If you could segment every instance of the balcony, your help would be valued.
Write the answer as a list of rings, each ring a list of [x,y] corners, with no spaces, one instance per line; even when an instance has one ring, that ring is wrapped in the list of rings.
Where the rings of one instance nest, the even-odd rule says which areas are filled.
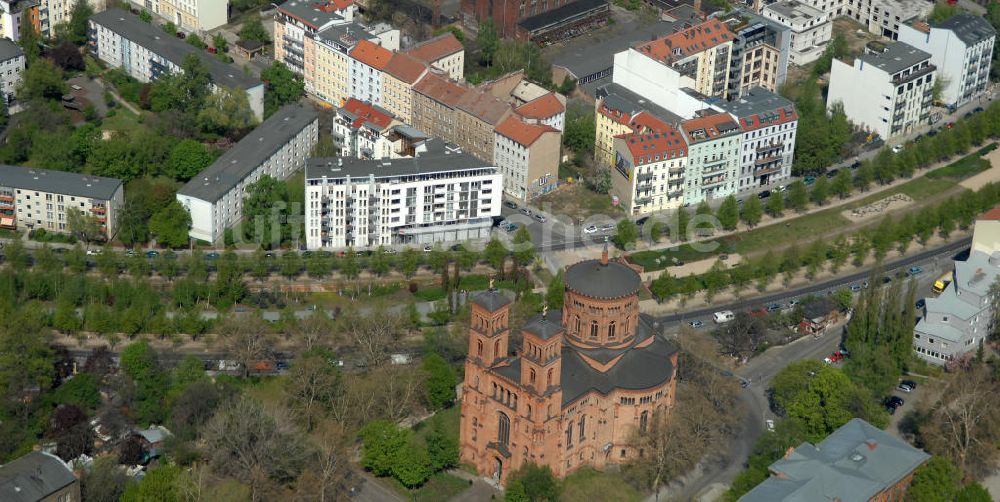
[[[105,214],[107,209],[103,206],[93,206],[90,211],[96,214]]]
[[[722,177],[704,178],[702,181],[702,186],[705,188],[716,186],[721,184],[725,182],[727,178],[724,176],[720,176]]]
[[[758,168],[776,163],[780,163],[782,159],[781,156],[775,155],[763,157],[755,160],[755,169]]]
[[[645,183],[650,181],[654,178],[654,174],[650,173],[646,173],[644,174],[638,174],[636,177],[638,183]]]
[[[642,197],[635,199],[635,205],[645,205],[649,204],[652,200],[652,198],[647,196],[643,197]]]
[[[923,76],[931,73],[936,70],[936,65],[928,64],[927,66],[921,69],[914,71],[909,74],[905,76],[900,76],[892,79],[892,83],[897,86],[917,79]]]
[[[668,197],[672,199],[674,198],[678,198],[683,196],[683,190],[679,189],[675,190],[673,190],[668,192]]]
[[[670,168],[668,171],[670,175],[683,175],[685,172],[685,168],[681,167],[679,168]]]
[[[783,147],[783,143],[779,142],[773,142],[759,146],[754,151],[759,154],[771,151],[780,149]]]

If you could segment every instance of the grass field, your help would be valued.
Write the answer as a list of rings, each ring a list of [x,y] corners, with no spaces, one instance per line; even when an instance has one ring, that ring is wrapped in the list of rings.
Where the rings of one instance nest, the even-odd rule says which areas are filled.
[[[398,481],[393,478],[383,480],[392,486],[392,488],[402,495],[408,500],[419,502],[439,502],[448,500],[469,488],[469,481],[444,472],[440,472],[435,474],[423,485],[419,488],[414,490],[408,490]]]
[[[642,495],[635,489],[618,476],[614,474],[601,472],[588,467],[584,467],[567,476],[564,481],[560,501],[565,502],[590,501],[615,502],[635,502],[642,499]]]
[[[642,251],[629,255],[629,261],[642,266],[647,270],[659,270],[678,262],[687,263],[713,257],[721,254],[734,253],[733,246],[737,239],[732,235],[715,240],[720,246],[714,250],[708,252],[695,250],[690,244],[684,244],[671,248],[659,250]]]
[[[114,115],[106,118],[102,119],[102,129],[109,131],[128,132],[137,129],[146,127],[138,121],[141,118],[124,107],[116,107]]]
[[[982,157],[997,148],[997,144],[993,143],[984,147],[973,153],[964,157],[949,165],[939,168],[927,173],[927,177],[933,179],[949,179],[957,181],[967,178],[986,170],[990,168],[990,163]]]

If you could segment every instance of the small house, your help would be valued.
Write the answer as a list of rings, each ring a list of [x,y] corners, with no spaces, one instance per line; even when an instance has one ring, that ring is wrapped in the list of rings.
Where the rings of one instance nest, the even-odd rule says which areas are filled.
[[[798,325],[798,332],[802,334],[807,334],[815,336],[819,336],[824,334],[828,328],[844,319],[845,314],[835,302],[828,298],[819,298],[802,306],[803,316]]]

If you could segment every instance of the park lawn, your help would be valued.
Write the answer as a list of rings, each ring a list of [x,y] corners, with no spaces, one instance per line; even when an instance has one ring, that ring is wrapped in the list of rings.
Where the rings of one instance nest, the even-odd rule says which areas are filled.
[[[568,476],[563,482],[562,492],[559,499],[562,502],[574,502],[586,500],[608,502],[635,502],[641,500],[642,496],[636,489],[614,474],[602,472],[589,467],[582,467]]]
[[[992,143],[968,155],[961,158],[952,164],[939,168],[927,173],[927,177],[933,179],[940,179],[944,178],[958,181],[972,176],[990,168],[990,163],[982,157],[997,148],[998,144]]]
[[[416,502],[439,502],[449,500],[466,490],[471,486],[469,481],[445,472],[440,472],[432,475],[430,479],[422,486],[414,490],[409,490],[394,478],[380,478],[406,499]]]
[[[711,251],[702,251],[696,250],[689,244],[682,244],[668,249],[641,251],[628,255],[628,260],[643,267],[647,271],[660,270],[673,264],[673,257],[684,263],[688,263],[714,257],[718,255],[734,252],[733,244],[737,239],[733,236],[727,236],[714,241],[720,245]],[[700,244],[708,245],[704,241]]]
[[[140,116],[133,113],[123,106],[119,106],[111,109],[115,111],[114,115],[103,118],[101,123],[102,129],[107,131],[128,132],[147,127],[140,122]]]
[[[460,406],[454,405],[451,407],[437,412],[434,416],[443,421],[445,427],[445,431],[447,435],[455,438],[459,438],[460,418]],[[416,436],[420,441],[424,441],[431,428],[429,422],[430,418],[415,425],[414,430]]]

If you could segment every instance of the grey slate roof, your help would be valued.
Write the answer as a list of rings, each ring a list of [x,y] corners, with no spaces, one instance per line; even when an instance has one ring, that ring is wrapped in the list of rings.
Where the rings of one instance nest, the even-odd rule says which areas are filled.
[[[195,53],[205,64],[215,85],[246,90],[262,85],[260,80],[247,74],[234,66],[223,63],[206,52],[198,49],[188,43],[166,33],[151,24],[142,21],[136,16],[116,7],[93,15],[90,20],[159,55],[180,67],[188,54]]]
[[[742,502],[751,502],[866,501],[911,473],[928,459],[929,455],[856,417],[835,431],[816,446],[804,442],[788,456],[770,465],[771,473],[780,473],[780,478],[773,475],[738,500]]]
[[[118,179],[61,171],[0,164],[0,186],[36,191],[42,191],[93,199],[109,200],[122,185],[122,181]]]
[[[965,333],[961,330],[949,324],[928,322],[926,318],[921,318],[914,328],[915,332],[931,337],[942,339],[956,344],[961,342],[965,338]]]
[[[656,387],[673,377],[674,369],[671,357],[677,350],[676,346],[661,336],[657,336],[645,317],[641,317],[636,327],[636,335],[632,343],[624,349],[620,349],[621,357],[608,371],[601,373],[582,359],[581,354],[596,359],[594,351],[583,349],[577,349],[567,344],[563,344],[561,369],[562,403],[564,407],[591,391],[607,395],[614,389],[641,390]],[[647,346],[637,348],[652,336],[654,340]]]
[[[779,108],[788,108],[794,110],[794,104],[789,100],[760,86],[755,86],[738,98],[732,101],[723,100],[717,104],[726,111],[737,117],[745,117],[756,114],[773,113]]]
[[[1000,251],[994,252],[992,257],[980,251],[972,251],[966,261],[955,261],[954,283],[959,290],[971,292],[980,297],[986,296],[995,279],[1000,273]]]
[[[873,65],[890,74],[896,73],[903,70],[911,67],[923,61],[930,59],[930,54],[902,42],[894,42],[888,46],[884,52],[875,54],[865,54],[859,57],[864,63]]]
[[[278,6],[278,10],[297,19],[310,26],[316,29],[332,21],[344,19],[343,17],[335,12],[327,12],[316,8],[315,6],[321,3],[316,0],[290,0]]]
[[[603,266],[598,259],[579,262],[571,266],[566,270],[565,279],[566,287],[578,293],[591,298],[602,299],[608,299],[619,298],[637,293],[641,285],[641,279],[638,273],[623,264],[612,261]]]
[[[220,199],[312,122],[318,119],[318,113],[309,105],[290,104],[283,107],[262,123],[179,190],[179,194],[184,195],[214,203]]]
[[[478,294],[473,297],[473,301],[490,312],[495,312],[506,305],[511,303],[513,301],[505,294],[497,289],[489,289]]]
[[[68,466],[60,459],[50,454],[39,452],[31,452],[7,464],[0,467],[0,500],[7,502],[36,502],[77,481]]]
[[[824,297],[820,297],[814,301],[808,303],[803,306],[803,314],[808,319],[814,319],[827,316],[831,312],[838,309],[838,307],[834,302],[829,299]]]
[[[634,115],[640,111],[646,111],[661,120],[669,124],[676,125],[683,121],[682,117],[664,108],[616,83],[611,83],[598,88],[595,94],[598,99],[603,99],[606,107]]]
[[[460,152],[453,147],[447,146],[439,139],[431,139],[426,141],[429,151],[416,157],[378,160],[367,160],[340,157],[322,158],[311,158],[307,160],[305,174],[307,180],[320,178],[324,176],[331,179],[346,178],[366,178],[373,174],[376,179],[476,169],[496,169],[493,164],[479,159],[472,155]]]
[[[961,40],[967,45],[974,45],[985,39],[994,38],[996,35],[996,31],[991,24],[982,17],[968,13],[960,13],[944,21],[931,25],[935,28],[950,30]]]
[[[6,38],[2,38],[0,41],[0,61],[5,61],[19,57],[24,55],[22,49],[14,42]]]
[[[544,28],[550,28],[593,11],[608,10],[608,0],[578,0],[573,2],[565,4],[555,9],[523,19],[518,23],[521,27],[530,32],[540,31]]]
[[[547,311],[546,315],[539,314],[531,318],[522,329],[534,334],[543,340],[547,340],[563,332],[565,328],[561,325],[562,313],[560,310]]]

